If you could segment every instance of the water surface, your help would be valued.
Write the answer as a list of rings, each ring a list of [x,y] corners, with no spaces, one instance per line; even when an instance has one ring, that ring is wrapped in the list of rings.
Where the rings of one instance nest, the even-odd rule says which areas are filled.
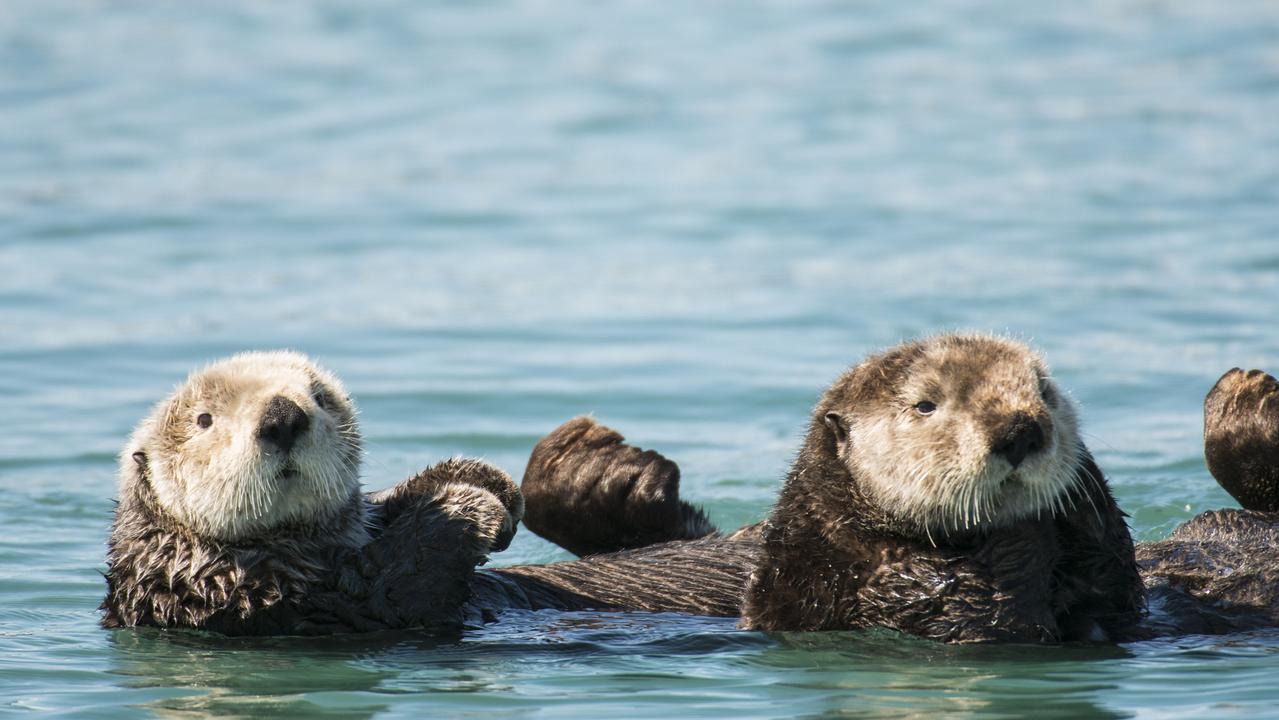
[[[1007,333],[1040,346],[1082,409],[1085,434],[1142,540],[1159,538],[1198,511],[1232,504],[1204,469],[1200,436],[1202,395],[1231,366],[1279,367],[1279,7],[1262,0],[1212,4],[1094,0],[1055,7],[1015,2],[556,2],[192,3],[7,0],[0,9],[0,641],[0,709],[80,716],[331,716],[756,717],[842,715],[1258,717],[1276,713],[1279,633],[1184,638],[1110,648],[945,648],[885,633],[770,636],[735,631],[732,621],[656,615],[517,613],[459,640],[400,635],[322,640],[221,640],[192,634],[98,629],[102,560],[114,493],[114,458],[134,423],[193,367],[242,349],[289,347],[310,353],[344,378],[362,408],[368,485],[384,487],[445,456],[481,456],[518,474],[538,436],[585,411],[681,462],[685,491],[726,528],[764,516],[820,389],[862,354],[917,334],[955,328]],[[495,564],[556,560],[566,554],[524,531]]]

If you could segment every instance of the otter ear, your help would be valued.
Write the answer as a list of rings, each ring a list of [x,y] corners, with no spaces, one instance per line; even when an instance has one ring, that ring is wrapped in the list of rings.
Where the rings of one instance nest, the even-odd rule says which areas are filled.
[[[137,466],[137,470],[140,475],[145,475],[147,470],[148,460],[146,453],[141,451],[132,453],[131,457]]]
[[[838,412],[827,412],[824,416],[824,422],[831,431],[835,438],[837,446],[842,450],[848,439],[848,430],[843,416]]]

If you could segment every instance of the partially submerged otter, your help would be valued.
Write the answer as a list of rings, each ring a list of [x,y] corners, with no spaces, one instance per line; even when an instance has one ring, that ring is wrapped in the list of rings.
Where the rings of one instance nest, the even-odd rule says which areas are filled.
[[[1141,589],[1128,530],[1104,480],[1078,435],[1073,407],[1054,384],[1040,358],[1018,343],[992,337],[948,335],[905,344],[871,357],[844,374],[823,396],[769,521],[737,533],[729,543],[763,537],[761,561],[742,576],[744,627],[768,630],[824,630],[884,626],[943,641],[1051,641],[1111,637],[1134,622],[1141,608]],[[612,516],[618,523],[614,536],[625,541],[628,517],[648,521],[645,538],[658,536],[662,517],[674,537],[688,537],[696,512],[673,497],[653,503],[660,493],[632,493],[619,505],[606,487],[626,487],[620,478],[660,475],[666,482],[646,482],[654,489],[675,488],[677,469],[655,453],[641,454],[619,442],[600,442],[611,432],[578,418],[550,435],[535,451],[523,484],[533,510],[525,521],[533,531],[556,538],[575,536],[565,545],[613,548],[604,529],[590,521],[545,527],[555,486],[584,518]]]
[[[1204,512],[1177,528],[1167,540],[1137,546],[1137,558],[1150,593],[1152,630],[1167,632],[1218,633],[1279,625],[1279,381],[1262,371],[1233,368],[1220,378],[1205,399],[1204,414],[1205,457],[1210,471],[1222,487],[1238,501],[1243,509],[1226,509]]]
[[[750,560],[721,547],[702,553],[694,541],[673,552],[659,547],[602,558],[477,573],[474,568],[509,543],[524,509],[522,496],[506,473],[480,461],[456,459],[442,462],[391,489],[366,495],[359,486],[360,440],[352,402],[336,378],[295,352],[244,353],[196,372],[139,425],[121,456],[119,498],[109,543],[103,625],[202,629],[231,635],[320,634],[417,627],[450,632],[509,608],[633,608],[711,614],[735,614],[736,598],[731,589],[710,584],[706,597],[691,596],[674,580],[664,587],[660,574],[682,577],[681,569],[744,565]],[[638,593],[635,578],[648,578]]]
[[[1080,439],[1072,404],[1054,385],[1042,360],[1021,344],[985,336],[944,336],[902,345],[867,359],[837,380],[819,402],[805,440],[766,527],[762,563],[752,572],[743,607],[743,626],[763,630],[820,630],[883,626],[946,641],[1018,640],[1045,641],[1111,638],[1135,621],[1141,608],[1141,588],[1128,529],[1103,477]]]
[[[1205,441],[1210,470],[1246,509],[1205,512],[1160,543],[1132,546],[1126,525],[1097,467],[1078,438],[1073,412],[1037,357],[1015,343],[986,337],[943,336],[900,346],[866,361],[841,377],[818,404],[807,436],[770,520],[720,539],[711,531],[699,544],[718,542],[735,549],[763,541],[759,564],[708,571],[720,584],[742,588],[744,627],[779,630],[887,627],[944,641],[1130,639],[1176,633],[1221,632],[1279,623],[1279,384],[1258,371],[1226,373],[1205,400]],[[535,447],[523,484],[530,507],[526,525],[566,547],[624,548],[656,539],[689,538],[706,519],[678,497],[678,467],[658,454],[625,445],[621,436],[585,417],[560,427]],[[1143,616],[1143,579],[1152,612]],[[685,591],[703,596],[695,581]],[[570,507],[578,523],[563,520]]]
[[[746,625],[763,629],[890,627],[946,641],[1116,639],[1180,632],[1219,632],[1279,623],[1279,512],[1279,383],[1258,371],[1230,371],[1205,401],[1206,449],[1211,470],[1246,509],[1208,512],[1180,528],[1170,540],[1137,547],[1153,613],[1140,625],[1133,624],[1141,602],[1127,530],[1100,473],[1078,439],[1072,412],[1035,356],[1004,340],[945,336],[893,349],[862,364],[913,358],[915,373],[845,374],[822,400],[773,518],[722,538],[700,512],[678,498],[678,467],[657,454],[628,446],[618,434],[583,417],[565,424],[535,447],[524,479],[530,528],[580,552],[622,550],[565,563],[475,571],[489,553],[506,547],[524,506],[507,474],[480,461],[454,459],[437,465],[387,491],[364,495],[358,484],[359,438],[351,402],[337,380],[296,353],[249,353],[198,371],[140,425],[121,457],[120,500],[110,543],[104,625],[200,628],[229,634],[311,634],[417,627],[451,632],[508,608],[625,609],[737,616],[746,597]],[[926,447],[908,425],[892,428],[885,388],[938,394],[899,409],[941,420],[939,397],[966,403],[954,422],[968,450],[934,462],[947,473],[898,477],[936,494],[937,502],[911,502],[920,495],[858,475],[878,466],[891,478],[905,449]],[[984,362],[945,358],[968,343],[989,352]],[[853,447],[859,436],[889,441],[879,450]],[[990,449],[975,453],[974,427]]]

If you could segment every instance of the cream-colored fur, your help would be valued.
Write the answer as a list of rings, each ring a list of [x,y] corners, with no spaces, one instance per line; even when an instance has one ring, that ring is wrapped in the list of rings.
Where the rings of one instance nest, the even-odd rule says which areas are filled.
[[[138,426],[121,457],[121,496],[125,496],[130,483],[148,482],[161,508],[198,536],[227,541],[258,537],[279,526],[292,523],[324,527],[344,513],[364,513],[359,481],[360,442],[355,409],[340,380],[296,352],[279,351],[242,353],[194,372]],[[284,454],[256,436],[266,406],[277,395],[295,402],[310,418],[309,427],[297,439],[290,453]],[[362,522],[341,522],[348,532],[364,533]],[[213,418],[210,427],[202,428],[197,419],[206,412]],[[145,469],[141,471],[136,453],[145,453]],[[361,544],[366,538],[350,538],[352,545]]]
[[[1082,452],[1075,411],[1069,399],[1057,388],[1043,359],[1024,345],[1001,337],[957,336],[966,343],[979,342],[983,353],[947,340],[929,345],[924,356],[913,363],[892,391],[892,401],[852,418],[844,461],[874,501],[892,515],[916,524],[931,536],[984,526],[1002,525],[1034,514],[1062,512],[1068,489],[1075,485]],[[1045,432],[1044,450],[1028,456],[1017,468],[991,449],[1000,422],[1021,412],[1038,419]],[[935,412],[923,416],[914,407],[924,400],[937,404]]]

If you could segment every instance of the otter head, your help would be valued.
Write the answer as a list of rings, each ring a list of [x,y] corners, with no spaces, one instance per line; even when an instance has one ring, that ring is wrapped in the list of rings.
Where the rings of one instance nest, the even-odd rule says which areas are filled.
[[[814,419],[814,432],[825,433],[825,442],[852,476],[857,491],[872,502],[895,531],[932,538],[1001,526],[1025,517],[1062,510],[1084,451],[1073,406],[1055,385],[1043,360],[1026,346],[1007,339],[975,335],[943,335],[904,344],[862,362],[840,378],[819,403]]]
[[[1270,512],[1279,511],[1279,381],[1262,371],[1234,368],[1222,376],[1205,398],[1204,409],[1205,458],[1210,471],[1219,484],[1246,509]]]
[[[144,497],[183,526],[200,536],[229,542],[259,537],[290,524],[320,529],[358,497],[360,442],[353,404],[339,381],[302,355],[284,351],[242,353],[193,373],[138,426],[121,456],[121,498]]]

